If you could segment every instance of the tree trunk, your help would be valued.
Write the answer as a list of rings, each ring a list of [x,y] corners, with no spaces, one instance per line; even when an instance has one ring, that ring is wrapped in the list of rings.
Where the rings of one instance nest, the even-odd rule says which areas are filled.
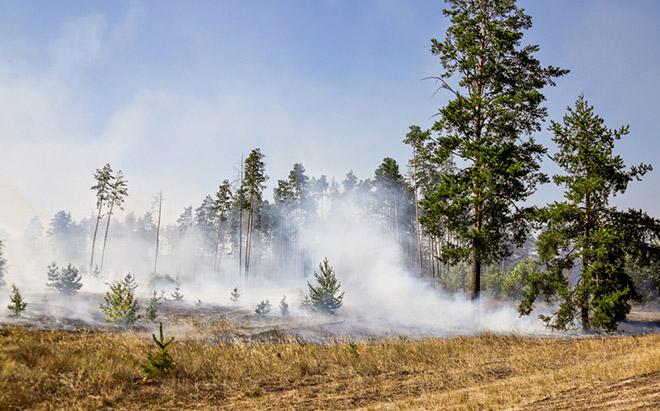
[[[102,204],[98,206],[97,215],[95,227],[93,235],[92,247],[90,261],[90,267],[89,269],[90,275],[93,271],[93,265],[95,249],[95,245],[98,231],[99,224],[101,219]]]
[[[246,237],[245,255],[246,253],[245,262],[245,270],[246,278],[249,274],[249,268],[251,248],[251,243],[253,227],[253,204],[255,198],[251,197],[250,202],[250,206],[248,216],[248,223]]]
[[[114,204],[114,200],[110,204],[107,221],[102,250],[101,260],[100,267],[100,272],[104,271],[103,270],[104,263],[104,259],[106,248],[109,229],[110,222],[112,214]]]
[[[156,242],[155,253],[154,264],[154,268],[153,272],[157,274],[157,267],[159,248],[159,239],[161,222],[162,212],[162,190],[159,194],[159,207],[157,225]]]
[[[590,330],[589,309],[589,297],[585,296],[584,300],[582,301],[580,306],[581,316],[581,321],[583,330]],[[589,238],[590,234],[590,227],[591,221],[590,214],[590,199],[589,194],[586,194],[585,199],[585,211],[584,215],[585,221],[585,228],[584,233],[586,241],[586,244],[590,244]],[[582,260],[582,271],[583,283],[585,280],[592,280],[585,278],[587,271],[588,266],[588,262],[583,253]]]
[[[472,281],[471,300],[478,300],[480,293],[480,285],[482,265],[480,251],[481,253],[481,247],[479,237],[473,239],[472,250]],[[478,201],[475,209],[475,213],[476,220],[475,222],[476,234],[478,237],[481,233],[482,218],[481,213],[481,208]],[[477,193],[477,199],[480,200],[480,195]]]

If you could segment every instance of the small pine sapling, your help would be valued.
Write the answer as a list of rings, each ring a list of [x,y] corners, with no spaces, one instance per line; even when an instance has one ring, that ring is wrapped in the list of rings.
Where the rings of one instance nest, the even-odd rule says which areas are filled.
[[[140,318],[138,302],[133,293],[122,281],[116,281],[110,284],[110,290],[105,293],[104,303],[100,305],[100,309],[104,313],[106,321],[127,326],[134,324]]]
[[[99,278],[101,277],[101,273],[98,265],[95,265],[92,271],[91,270],[91,275],[95,278]]]
[[[175,290],[171,295],[172,301],[179,301],[183,300],[183,295],[180,291],[180,286],[176,285]]]
[[[145,318],[150,321],[155,321],[158,316],[158,310],[160,306],[160,302],[162,299],[162,293],[159,297],[154,289],[153,295],[148,304],[145,310]]]
[[[255,310],[255,313],[259,316],[264,316],[268,314],[271,310],[271,305],[268,299],[260,302],[257,306]]]
[[[138,286],[134,276],[130,273],[129,273],[124,277],[123,282],[126,288],[128,288],[131,292],[135,293],[136,290]]]
[[[340,292],[341,283],[337,279],[333,269],[330,265],[326,257],[319,265],[319,272],[314,271],[314,276],[318,284],[316,287],[307,282],[309,290],[308,302],[313,310],[331,314],[335,314],[337,310],[341,307],[343,302],[344,292]]]
[[[162,322],[160,322],[159,329],[159,339],[152,333],[152,338],[158,349],[157,351],[149,351],[147,354],[148,363],[141,366],[147,378],[154,378],[170,371],[174,368],[175,364],[172,356],[167,349],[169,345],[173,342],[174,337],[170,337],[166,342],[163,332],[163,327]]]
[[[18,288],[14,285],[11,286],[12,290],[10,296],[10,303],[7,308],[11,311],[13,316],[19,316],[21,312],[25,311],[27,304],[23,299]]]
[[[282,316],[285,317],[289,316],[289,305],[286,301],[286,296],[284,295],[281,300],[279,305],[280,311]]]
[[[74,295],[82,286],[81,277],[78,269],[69,264],[65,267],[60,268],[54,263],[53,263],[47,267],[47,273],[48,279],[47,286],[54,288],[60,293],[66,295]]]
[[[239,287],[234,287],[234,288],[231,293],[231,300],[233,303],[237,303],[240,297],[240,292],[238,288]]]

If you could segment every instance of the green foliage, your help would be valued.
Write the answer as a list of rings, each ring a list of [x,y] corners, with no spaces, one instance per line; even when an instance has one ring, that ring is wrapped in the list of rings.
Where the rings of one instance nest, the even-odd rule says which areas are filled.
[[[285,317],[289,316],[290,312],[289,311],[289,305],[286,301],[286,296],[284,295],[280,301],[279,307],[282,316]]]
[[[240,292],[238,288],[239,287],[234,287],[234,288],[231,293],[231,297],[230,298],[233,303],[237,303],[240,297]]]
[[[106,321],[123,325],[124,326],[129,326],[133,324],[140,318],[138,301],[135,297],[132,290],[122,281],[115,281],[110,284],[110,290],[105,293],[104,303],[100,305],[100,309],[104,314]]]
[[[134,277],[131,273],[129,273],[124,277],[123,282],[126,288],[128,288],[131,292],[135,292],[138,286],[138,285]]]
[[[65,267],[61,268],[54,263],[53,263],[47,267],[47,278],[48,276],[47,286],[50,287],[55,288],[59,293],[67,295],[73,295],[82,287],[81,278],[78,269],[69,264]]]
[[[184,296],[183,295],[180,291],[180,287],[178,284],[175,288],[175,290],[171,295],[172,302],[173,301],[182,301]]]
[[[623,321],[630,310],[630,302],[639,298],[625,266],[632,263],[640,267],[647,266],[660,258],[660,247],[657,242],[660,232],[660,222],[640,210],[621,211],[609,205],[612,196],[625,192],[630,181],[641,178],[652,167],[642,164],[627,169],[621,157],[614,154],[614,143],[628,134],[628,126],[615,130],[609,129],[581,95],[573,108],[569,108],[561,123],[552,122],[553,140],[560,150],[552,157],[567,174],[553,176],[554,183],[565,186],[564,201],[550,204],[538,213],[539,220],[546,225],[538,240],[537,246],[541,262],[547,269],[530,276],[524,298],[519,307],[520,314],[530,314],[536,299],[542,294],[547,302],[558,304],[557,312],[543,319],[553,328],[564,328],[573,326],[579,318],[583,328],[616,329],[619,322]],[[580,267],[578,278],[570,277]]]
[[[250,204],[261,200],[262,193],[265,187],[265,183],[268,178],[265,173],[265,165],[263,160],[264,156],[258,147],[251,151],[245,161],[245,166],[243,183],[245,190],[245,194],[250,201]]]
[[[311,307],[315,310],[331,314],[335,314],[342,305],[344,294],[343,290],[340,294],[341,283],[337,279],[333,269],[330,265],[326,257],[319,265],[319,272],[314,271],[314,275],[317,285],[315,286],[307,282],[309,292],[308,297],[308,301]]]
[[[538,273],[538,266],[537,262],[528,258],[522,260],[509,270],[492,269],[484,278],[484,289],[495,297],[504,298],[522,297],[524,289],[530,277]]]
[[[554,85],[553,79],[568,72],[552,66],[544,67],[535,56],[540,47],[523,44],[523,32],[531,27],[531,18],[511,0],[449,0],[444,13],[451,21],[444,40],[432,40],[432,53],[440,58],[444,70],[436,78],[441,88],[450,92],[453,99],[440,109],[438,120],[433,127],[436,137],[419,132],[410,138],[411,142],[429,152],[426,156],[439,166],[454,158],[460,158],[462,167],[444,173],[431,193],[422,200],[423,213],[421,220],[429,234],[440,237],[448,229],[456,240],[443,245],[440,256],[446,262],[472,261],[473,267],[472,297],[476,298],[480,292],[480,266],[500,261],[511,253],[511,243],[523,243],[529,228],[528,220],[532,209],[522,205],[539,183],[548,179],[541,171],[539,163],[546,149],[528,136],[538,130],[547,113],[542,92],[543,87]]]
[[[148,304],[145,310],[145,318],[150,321],[155,321],[158,316],[158,311],[163,297],[161,293],[160,297],[154,289],[153,295]]]
[[[636,292],[641,298],[643,302],[657,302],[660,298],[660,261],[655,261],[645,266],[641,266],[630,258],[628,258],[626,262],[626,272],[631,278]]]
[[[10,296],[10,303],[7,308],[11,311],[13,316],[19,316],[21,312],[25,311],[27,304],[23,299],[18,288],[14,285],[11,286],[12,290]]]
[[[149,379],[155,378],[172,370],[176,365],[171,354],[168,350],[169,345],[174,341],[174,337],[170,337],[169,340],[166,340],[163,333],[163,327],[162,322],[160,322],[159,329],[159,339],[153,333],[152,336],[153,340],[157,347],[157,351],[149,351],[147,354],[148,363],[141,366],[143,371]]]
[[[256,308],[255,309],[255,313],[260,316],[264,316],[268,314],[271,310],[271,305],[268,299],[264,300],[257,304]]]

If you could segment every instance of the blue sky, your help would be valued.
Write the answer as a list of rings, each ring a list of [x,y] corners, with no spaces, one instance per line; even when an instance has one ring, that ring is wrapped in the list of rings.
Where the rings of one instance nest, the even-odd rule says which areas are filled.
[[[92,170],[106,162],[124,170],[129,180],[131,196],[128,207],[138,212],[147,210],[152,195],[161,187],[169,201],[168,216],[173,217],[186,205],[198,203],[204,194],[215,190],[219,181],[235,174],[240,155],[259,145],[264,152],[271,181],[285,176],[293,162],[301,161],[312,175],[342,176],[351,168],[362,177],[370,176],[385,155],[405,163],[410,152],[401,141],[411,123],[430,127],[433,115],[449,96],[434,93],[435,84],[421,79],[439,73],[439,63],[429,52],[430,38],[442,36],[447,24],[441,14],[443,2],[422,0],[302,1],[102,1],[0,1],[0,170],[0,197],[10,200],[0,206],[0,224],[21,221],[31,214],[49,215],[59,209],[70,209],[78,214],[91,212],[94,200],[89,189]],[[632,133],[619,149],[628,163],[651,162],[659,168],[617,201],[623,206],[642,207],[660,216],[659,112],[660,108],[660,3],[652,0],[519,1],[535,22],[525,41],[541,44],[541,62],[571,69],[571,73],[547,91],[550,119],[558,119],[579,93],[584,93],[611,127],[630,124]],[[540,203],[559,198],[562,193],[548,185],[534,199]],[[549,145],[549,132],[543,131],[536,138]]]

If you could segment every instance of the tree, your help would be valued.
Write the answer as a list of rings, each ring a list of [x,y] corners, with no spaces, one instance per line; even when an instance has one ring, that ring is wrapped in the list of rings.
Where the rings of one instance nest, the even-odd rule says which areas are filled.
[[[100,309],[104,314],[106,321],[123,325],[124,326],[129,326],[133,324],[140,318],[138,301],[131,289],[127,287],[123,281],[114,281],[109,285],[110,290],[105,293],[104,299],[104,303],[100,305]]]
[[[69,212],[62,210],[56,213],[50,220],[48,234],[52,245],[56,253],[61,257],[70,261],[76,261],[79,259],[81,250],[85,249],[86,233],[81,226],[76,223]]]
[[[284,295],[280,301],[279,308],[282,316],[285,317],[289,316],[289,305],[286,301],[286,296]]]
[[[147,354],[148,363],[141,366],[147,377],[148,378],[154,378],[163,373],[167,373],[175,367],[175,363],[172,356],[167,349],[174,340],[174,337],[170,337],[170,339],[166,340],[163,333],[163,325],[160,321],[159,328],[159,339],[152,333],[152,338],[158,349],[156,352],[149,351]]]
[[[154,267],[153,272],[157,274],[157,267],[159,251],[160,239],[160,233],[162,213],[162,207],[163,199],[162,190],[160,190],[155,200],[158,207],[158,214],[156,230],[155,252],[154,261]]]
[[[195,209],[195,226],[204,241],[206,251],[212,249],[215,244],[216,224],[216,218],[214,208],[214,200],[210,195],[206,195],[199,207]]]
[[[4,244],[2,240],[0,240],[0,288],[5,286],[6,282],[5,282],[4,278],[6,274],[7,266],[7,261],[5,257],[4,259]]]
[[[256,207],[261,203],[263,190],[265,189],[265,183],[268,178],[265,174],[265,165],[263,161],[264,156],[258,148],[252,150],[246,159],[243,182],[246,196],[248,200],[248,216],[245,251],[245,272],[247,277],[249,274],[250,258],[254,225],[254,216]]]
[[[268,314],[271,310],[271,305],[268,299],[264,300],[257,304],[256,308],[255,309],[255,313],[259,316],[264,316]]]
[[[401,205],[401,197],[405,190],[405,183],[403,177],[400,173],[398,163],[390,157],[385,157],[375,172],[375,179],[377,190],[382,191],[384,195],[383,202],[386,210],[385,213],[388,216],[396,242],[400,244],[400,236],[399,217]]]
[[[552,315],[542,317],[551,327],[565,328],[575,323],[578,316],[584,329],[595,328],[614,330],[630,311],[630,302],[638,297],[626,268],[627,262],[633,262],[641,268],[660,259],[660,245],[656,242],[660,236],[660,222],[640,210],[621,211],[609,204],[613,196],[624,193],[632,179],[640,180],[643,175],[652,169],[651,165],[640,164],[627,169],[622,158],[614,153],[615,143],[630,132],[628,126],[609,130],[582,95],[573,108],[569,108],[561,123],[552,122],[550,128],[559,151],[551,157],[565,172],[553,177],[555,184],[565,187],[564,200],[550,204],[540,211],[539,218],[546,225],[537,242],[540,259],[546,268],[529,279],[525,295],[519,309],[522,314],[529,314],[537,297],[542,293],[548,301],[559,303],[557,311]],[[579,264],[580,272],[571,279],[573,269]]]
[[[138,286],[134,276],[130,273],[129,273],[124,277],[123,282],[126,288],[128,288],[131,292],[135,292]]]
[[[159,297],[154,289],[153,295],[148,304],[145,310],[145,318],[150,321],[155,321],[158,316],[158,311],[160,306],[160,302],[163,298],[162,293]]]
[[[125,179],[121,170],[119,170],[112,180],[109,187],[110,189],[108,196],[109,205],[108,207],[107,220],[102,251],[100,267],[100,271],[103,271],[105,253],[106,249],[110,223],[114,208],[116,207],[123,211],[123,204],[128,194],[127,189],[127,182]]]
[[[326,257],[319,265],[319,272],[314,271],[314,276],[317,283],[315,286],[307,282],[309,291],[308,300],[312,308],[318,311],[333,314],[341,307],[343,302],[344,292],[340,292],[341,284],[337,279],[333,269],[330,265]]]
[[[95,170],[94,177],[96,184],[90,188],[96,193],[97,202],[96,200],[97,213],[92,240],[92,247],[90,259],[90,264],[89,268],[90,272],[93,270],[95,247],[99,224],[102,217],[102,207],[108,202],[110,193],[110,187],[113,177],[113,171],[110,165],[106,163],[102,168]]]
[[[46,285],[49,287],[55,288],[59,293],[66,295],[74,295],[82,286],[81,277],[79,273],[79,270],[70,264],[65,267],[60,268],[54,263],[53,263],[47,267],[47,273],[48,281]]]
[[[219,249],[222,242],[222,228],[223,224],[227,219],[227,215],[232,207],[232,198],[231,185],[229,181],[225,179],[219,187],[214,200],[213,206],[213,210],[215,214],[215,219],[217,227],[215,248],[214,249],[214,271],[217,271]]]
[[[237,303],[240,297],[240,292],[238,288],[239,287],[234,287],[234,288],[230,294],[230,298],[233,303]]]
[[[175,291],[171,294],[172,300],[173,301],[182,301],[183,299],[183,295],[180,291],[180,286],[177,284],[176,288],[175,286]]]
[[[436,78],[441,88],[451,92],[452,98],[439,112],[439,120],[433,125],[433,158],[440,164],[452,157],[461,159],[463,166],[451,173],[443,175],[434,192],[421,203],[425,210],[424,222],[428,228],[442,223],[452,232],[456,241],[442,246],[441,259],[449,262],[472,261],[472,299],[479,298],[482,265],[503,259],[510,251],[510,244],[524,241],[528,228],[527,219],[531,209],[521,205],[535,189],[537,184],[548,179],[539,170],[539,160],[546,150],[529,135],[540,130],[541,123],[547,115],[542,88],[554,84],[553,79],[568,72],[553,66],[543,67],[535,56],[539,49],[537,45],[522,45],[523,32],[532,26],[531,18],[516,6],[515,0],[448,0],[449,6],[442,13],[451,20],[443,41],[432,40],[432,53],[440,58],[444,70]]]
[[[10,303],[7,308],[11,311],[13,316],[19,316],[21,312],[25,311],[26,307],[27,307],[27,303],[25,303],[19,290],[15,285],[12,285],[12,290],[10,296]]]

